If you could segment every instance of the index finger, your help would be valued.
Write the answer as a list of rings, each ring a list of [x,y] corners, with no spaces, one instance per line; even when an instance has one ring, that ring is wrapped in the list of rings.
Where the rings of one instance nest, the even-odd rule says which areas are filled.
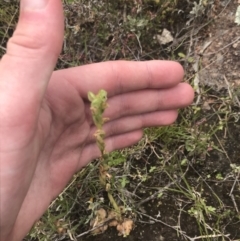
[[[87,98],[87,92],[90,91],[97,93],[100,89],[104,89],[108,92],[108,96],[111,96],[119,94],[138,90],[149,89],[168,88],[176,85],[182,81],[184,73],[182,66],[178,62],[168,61],[155,60],[151,61],[144,61],[140,62],[128,61],[112,61],[92,64],[58,71],[54,74],[59,74],[74,86],[83,98]]]

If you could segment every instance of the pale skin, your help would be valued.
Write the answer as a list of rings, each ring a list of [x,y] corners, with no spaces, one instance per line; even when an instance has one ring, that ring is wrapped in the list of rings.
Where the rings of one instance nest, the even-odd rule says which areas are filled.
[[[142,127],[168,125],[175,121],[177,117],[177,110],[190,104],[193,99],[193,90],[187,83],[180,83],[183,78],[183,69],[178,63],[165,61],[131,62],[122,61],[98,63],[59,71],[53,71],[63,42],[63,12],[60,0],[21,0],[21,10],[19,22],[16,30],[7,47],[7,52],[0,62],[0,241],[15,241],[22,240],[34,224],[42,215],[48,207],[50,203],[64,188],[75,173],[92,160],[100,155],[93,136],[95,129],[91,117],[87,94],[89,90],[96,94],[101,88],[107,90],[109,106],[104,115],[110,119],[104,126],[106,134],[106,148],[108,152],[129,146],[139,141],[142,135]],[[33,3],[39,3],[39,9],[34,8]]]

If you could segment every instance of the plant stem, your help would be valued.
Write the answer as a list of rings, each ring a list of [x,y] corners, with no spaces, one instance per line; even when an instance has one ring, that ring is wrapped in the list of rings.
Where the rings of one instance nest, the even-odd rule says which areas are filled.
[[[94,123],[97,128],[97,129],[94,135],[96,139],[97,145],[101,153],[99,171],[99,178],[100,182],[107,192],[109,201],[115,210],[117,214],[117,218],[120,220],[118,221],[122,220],[120,208],[119,207],[111,193],[111,187],[108,181],[112,177],[108,173],[109,166],[107,164],[108,155],[106,151],[104,139],[105,135],[105,133],[103,129],[103,125],[107,118],[103,118],[103,113],[107,106],[106,99],[107,101],[106,91],[102,90],[100,90],[98,94],[94,95],[93,93],[89,92],[89,99],[91,102],[91,110],[93,118]]]

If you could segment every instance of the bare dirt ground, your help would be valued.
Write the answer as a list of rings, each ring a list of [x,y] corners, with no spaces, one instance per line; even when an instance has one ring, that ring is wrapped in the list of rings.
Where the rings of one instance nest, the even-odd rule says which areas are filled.
[[[211,25],[208,30],[208,34],[209,36],[200,43],[203,46],[198,46],[198,51],[201,52],[202,50],[202,69],[200,72],[200,82],[205,85],[212,87],[216,90],[226,89],[231,88],[238,87],[240,84],[240,41],[240,28],[234,22],[237,5],[237,1],[230,1],[226,8],[222,9],[222,13],[219,15],[219,19],[213,23]],[[224,6],[224,1],[222,1],[222,5]]]

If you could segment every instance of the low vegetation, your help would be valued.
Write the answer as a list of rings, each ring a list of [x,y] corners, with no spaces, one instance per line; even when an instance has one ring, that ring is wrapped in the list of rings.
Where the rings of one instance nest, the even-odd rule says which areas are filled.
[[[131,240],[140,240],[140,231],[149,229],[159,230],[157,235],[167,240],[219,240],[240,241],[240,207],[240,153],[239,89],[232,87],[219,92],[209,87],[199,84],[197,77],[201,67],[195,68],[200,58],[193,50],[193,45],[206,36],[209,28],[217,15],[213,8],[219,6],[219,1],[202,0],[198,1],[178,0],[117,0],[113,1],[101,0],[64,0],[65,18],[65,35],[63,49],[57,65],[58,69],[97,62],[117,59],[134,60],[166,59],[179,61],[186,70],[185,81],[190,83],[196,89],[196,97],[193,105],[180,111],[178,121],[173,126],[146,129],[142,140],[133,147],[110,153],[108,159],[108,172],[111,177],[111,194],[120,207],[124,209],[124,215],[135,223],[131,235],[135,238]],[[104,225],[109,225],[110,219],[106,218],[106,213],[110,213],[112,209],[106,190],[99,181],[98,161],[94,161],[75,175],[62,193],[53,201],[43,217],[38,221],[25,240],[112,240],[119,233],[110,227],[105,231]],[[5,54],[7,41],[11,36],[17,23],[18,11],[18,1],[0,1],[0,55]],[[93,237],[97,230],[105,233]],[[102,218],[99,210],[106,210]],[[153,233],[149,240],[155,240]],[[102,222],[95,219],[101,216]],[[162,35],[165,28],[167,35]]]

